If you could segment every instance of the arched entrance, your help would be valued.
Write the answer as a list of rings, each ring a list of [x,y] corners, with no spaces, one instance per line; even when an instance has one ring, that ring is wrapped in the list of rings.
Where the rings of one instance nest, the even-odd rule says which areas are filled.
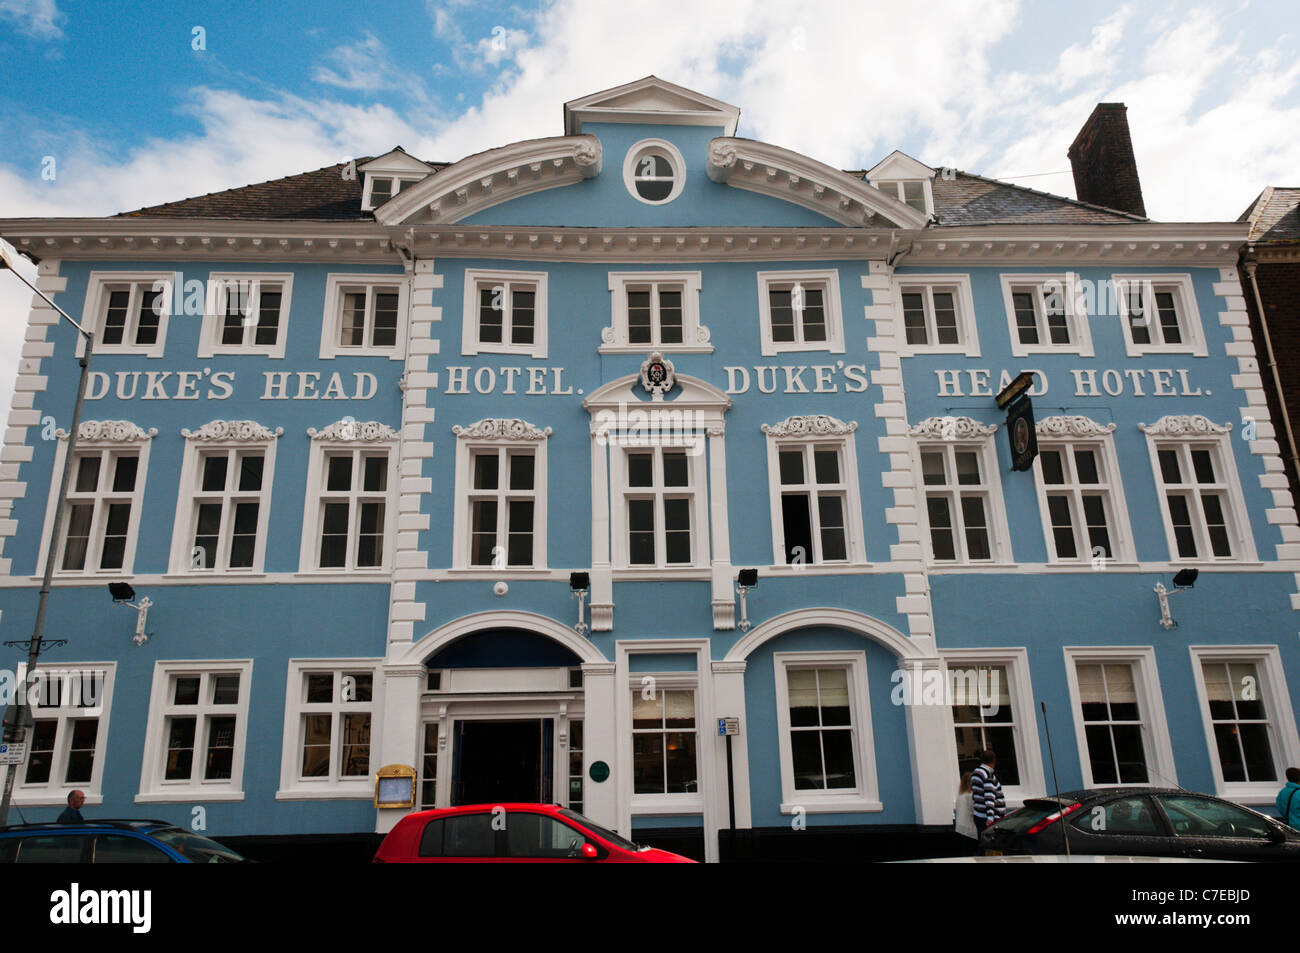
[[[604,662],[592,645],[568,627],[546,617],[524,612],[493,612],[465,616],[439,628],[393,655],[391,669],[411,669],[418,665],[425,677],[413,705],[419,716],[415,734],[418,809],[478,803],[545,802],[583,809],[584,663]]]

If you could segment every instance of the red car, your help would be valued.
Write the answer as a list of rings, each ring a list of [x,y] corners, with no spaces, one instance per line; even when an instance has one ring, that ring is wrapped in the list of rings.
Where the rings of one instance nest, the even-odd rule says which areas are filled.
[[[620,863],[695,863],[688,858],[658,849],[638,845],[572,811],[554,804],[511,803],[472,805],[424,811],[407,815],[388,833],[372,861],[376,863],[506,863],[597,862]]]

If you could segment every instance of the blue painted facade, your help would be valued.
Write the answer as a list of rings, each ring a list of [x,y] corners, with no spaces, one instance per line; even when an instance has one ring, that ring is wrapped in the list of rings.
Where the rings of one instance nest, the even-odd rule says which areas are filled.
[[[711,857],[726,816],[726,784],[716,718],[739,716],[738,819],[741,827],[949,824],[958,768],[950,704],[896,705],[898,674],[937,672],[947,650],[989,649],[990,664],[1009,665],[1025,797],[1051,781],[1039,701],[1048,703],[1057,773],[1063,790],[1089,783],[1066,647],[1110,647],[1122,664],[1149,648],[1135,679],[1159,687],[1140,701],[1150,770],[1166,737],[1178,784],[1264,802],[1266,785],[1236,789],[1216,772],[1193,646],[1247,646],[1259,674],[1277,770],[1297,761],[1294,709],[1300,698],[1300,646],[1295,642],[1296,522],[1266,418],[1257,416],[1254,442],[1241,434],[1254,387],[1233,346],[1243,341],[1226,226],[1187,225],[1179,240],[1211,247],[1179,264],[1163,226],[1141,223],[984,226],[1001,247],[988,265],[955,249],[978,238],[967,228],[936,250],[946,226],[899,223],[897,201],[862,224],[722,175],[710,145],[735,134],[724,116],[709,126],[630,115],[580,124],[599,144],[599,174],[477,207],[456,221],[372,221],[370,257],[332,260],[322,247],[332,228],[349,243],[362,225],[317,224],[315,261],[270,250],[182,255],[46,253],[42,277],[59,307],[80,318],[92,271],[163,271],[206,282],[209,270],[293,273],[283,359],[253,354],[198,357],[200,317],[172,314],[161,359],[96,351],[94,372],[199,372],[195,399],[179,399],[174,376],[163,385],[169,399],[89,399],[84,418],[153,427],[132,572],[56,575],[45,634],[70,643],[41,657],[44,664],[116,663],[107,730],[98,741],[101,783],[17,789],[28,820],[53,818],[61,792],[80,785],[92,795],[86,816],[152,815],[183,822],[201,805],[214,835],[290,835],[385,831],[402,812],[375,810],[368,787],[381,764],[422,765],[426,729],[443,735],[431,805],[455,800],[456,719],[553,720],[559,766],[583,721],[583,811],[621,829],[700,828]],[[661,406],[668,407],[694,380],[712,389],[723,426],[707,440],[699,546],[726,515],[726,552],[711,538],[710,560],[686,569],[636,569],[592,547],[601,475],[586,399],[603,386],[626,381],[635,400],[653,405],[638,378],[650,352],[662,350],[679,380]],[[1033,399],[1037,418],[1082,416],[1104,428],[1119,472],[1135,559],[1101,567],[1052,560],[1033,472],[1015,473],[994,398],[1001,375],[1034,368],[1048,389]],[[182,470],[190,431],[214,420],[247,420],[278,429],[262,573],[196,578],[170,569]],[[1119,316],[1087,314],[1094,352],[1014,356],[1001,276],[1070,273],[1101,284],[1117,273],[1188,277],[1207,353],[1127,356]],[[236,731],[243,751],[238,800],[206,800],[200,792],[138,802],[150,717],[155,671],[161,662],[251,659],[251,685]],[[540,569],[455,568],[454,514],[469,507],[452,427],[515,417],[545,431],[547,533]],[[0,601],[5,639],[26,638],[35,616],[43,530],[60,441],[45,423],[67,428],[76,389],[75,332],[37,312],[32,323],[54,347],[21,377],[7,445],[31,450],[4,456],[15,482]],[[766,425],[824,415],[849,425],[859,501],[861,561],[790,568],[775,556]],[[306,432],[349,418],[392,427],[387,552],[379,571],[332,573],[300,564],[313,441]],[[1254,559],[1198,560],[1171,554],[1144,425],[1171,415],[1200,415],[1227,431],[1223,461],[1235,469]],[[952,416],[999,428],[978,438],[998,467],[1010,558],[984,567],[931,557],[916,425]],[[375,669],[367,779],[314,797],[282,774],[302,756],[296,729],[285,732],[289,660],[363,660]],[[848,671],[867,708],[851,703],[858,799],[788,801],[779,659],[804,655],[811,666]],[[711,353],[681,353],[664,346],[601,354],[601,331],[611,325],[610,272],[698,272],[699,322],[708,328]],[[549,355],[461,353],[467,270],[545,272]],[[404,357],[319,357],[330,273],[390,275],[408,289]],[[694,698],[695,790],[657,798],[634,792],[630,712],[648,677]],[[758,271],[836,273],[844,350],[763,354]],[[914,275],[968,278],[980,354],[899,354],[903,323],[898,291]],[[685,159],[682,194],[662,207],[635,199],[620,174],[628,150],[649,138],[671,141]],[[376,379],[369,399],[268,399],[265,373],[317,374]],[[111,605],[102,583],[121,577],[152,599],[145,645],[131,643],[133,615]],[[1196,587],[1171,601],[1178,628],[1163,630],[1153,587],[1184,565],[1202,569]],[[1136,396],[1124,370],[1170,369],[1171,394]],[[759,568],[744,633],[732,583],[740,567]],[[593,576],[581,634],[568,578],[573,570]],[[234,371],[229,397],[209,396],[211,372]],[[473,156],[403,190],[435,189]],[[547,797],[579,801],[557,767]],[[779,149],[774,177],[790,177],[802,158]],[[1097,396],[1078,386],[1073,370],[1097,371]],[[15,243],[38,226],[7,222],[0,232]],[[1099,389],[1107,369],[1120,371],[1122,395]],[[611,765],[611,779],[597,784],[587,773],[596,760]],[[582,685],[545,674],[582,668]],[[969,371],[990,371],[975,397]],[[444,672],[436,690],[416,668]],[[957,372],[960,395],[935,372]],[[630,230],[641,231],[640,253],[625,244]],[[39,417],[23,424],[24,393]],[[571,230],[549,247],[547,229]],[[875,203],[868,183],[853,198]],[[499,245],[516,228],[515,252]]]

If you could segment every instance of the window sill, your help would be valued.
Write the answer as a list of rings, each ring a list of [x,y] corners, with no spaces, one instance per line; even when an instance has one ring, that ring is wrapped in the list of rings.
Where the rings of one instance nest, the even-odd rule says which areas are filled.
[[[364,787],[323,786],[318,789],[306,787],[292,787],[277,791],[275,797],[277,801],[321,800],[372,800],[374,795],[373,787],[368,782],[364,782]]]
[[[1261,812],[1271,814],[1275,807],[1277,794],[1281,789],[1285,781],[1276,782],[1248,783],[1220,783],[1216,785],[1216,796],[1223,799],[1244,804],[1267,805],[1270,810]]]
[[[304,579],[312,579],[350,577],[359,577],[369,580],[391,579],[392,569],[380,568],[382,569],[324,569],[298,572],[293,574],[293,578]]]
[[[175,803],[195,801],[228,802],[242,802],[245,797],[244,791],[222,790],[209,790],[201,788],[187,787],[173,791],[161,792],[154,791],[137,794],[134,799],[134,803]]]
[[[794,815],[801,809],[804,813],[838,813],[861,812],[883,812],[883,803],[877,800],[873,800],[856,796],[833,799],[823,797],[809,799],[795,803],[782,802],[780,809],[781,814]]]
[[[630,807],[632,815],[698,815],[704,812],[704,798],[695,794],[683,795],[633,795]]]
[[[536,578],[544,578],[553,575],[553,571],[546,567],[504,567],[500,569],[493,569],[489,567],[473,567],[457,566],[444,570],[447,574],[456,577],[468,579],[474,578],[483,579]]]
[[[1208,352],[1205,348],[1186,346],[1152,347],[1143,346],[1136,348],[1130,345],[1125,355],[1129,358],[1137,358],[1162,355],[1195,357],[1204,358],[1208,357]]]
[[[710,344],[666,344],[658,343],[636,344],[616,343],[618,344],[603,344],[598,347],[598,353],[605,354],[634,354],[643,355],[651,351],[658,351],[662,353],[709,354],[714,353],[715,347]]]
[[[66,792],[62,793],[26,793],[16,784],[13,796],[13,804],[20,807],[62,807],[67,806]],[[84,806],[98,807],[103,804],[103,797],[101,793],[87,791],[81,788],[85,794]],[[66,785],[68,790],[77,789],[72,785]]]
[[[762,356],[773,357],[785,353],[816,353],[839,354],[845,353],[844,347],[838,343],[822,342],[813,345],[807,344],[776,344],[769,342],[764,342],[761,351]]]
[[[647,567],[620,567],[612,570],[612,578],[617,581],[662,581],[666,579],[695,580],[711,580],[711,572],[710,568],[686,567]]]
[[[461,357],[472,357],[483,354],[512,356],[532,360],[547,360],[546,350],[538,350],[535,345],[523,346],[504,345],[489,343],[479,343],[474,345],[474,350],[470,352],[462,351]]]
[[[162,576],[163,580],[206,581],[223,581],[245,579],[264,579],[268,577],[267,573],[260,571],[251,571],[231,570],[221,571],[209,570],[209,571],[186,573],[167,573]]]

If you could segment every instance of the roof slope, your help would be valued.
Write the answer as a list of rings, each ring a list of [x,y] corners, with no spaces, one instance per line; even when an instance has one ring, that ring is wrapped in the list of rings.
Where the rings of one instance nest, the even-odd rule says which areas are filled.
[[[361,211],[362,175],[345,180],[343,163],[309,172],[126,212],[121,216],[240,220],[373,221],[373,213]],[[960,171],[950,180],[936,174],[932,188],[938,225],[961,226],[995,224],[1116,224],[1148,221],[1133,215]],[[437,174],[447,163],[432,163]],[[860,178],[865,174],[859,171],[848,173]],[[368,157],[355,160],[360,167]]]
[[[1250,223],[1249,241],[1289,241],[1300,240],[1300,188],[1269,187],[1264,189],[1252,204],[1239,217],[1237,221]]]

